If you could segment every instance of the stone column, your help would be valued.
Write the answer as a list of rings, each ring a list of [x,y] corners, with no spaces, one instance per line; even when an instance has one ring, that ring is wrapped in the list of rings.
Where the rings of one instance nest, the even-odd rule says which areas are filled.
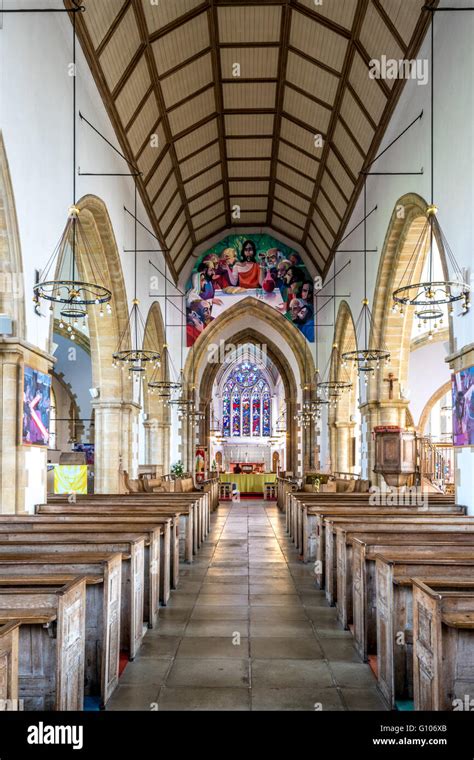
[[[138,422],[139,406],[131,402],[125,403],[118,401],[95,401],[93,405],[95,413],[95,463],[94,470],[95,478],[94,487],[96,493],[119,493],[122,488],[120,472],[126,470],[132,478],[137,477],[138,453]]]
[[[352,433],[355,427],[355,423],[344,421],[338,421],[334,423],[333,430],[334,430],[336,466],[335,469],[338,472],[348,473],[351,469],[350,462],[350,452]]]
[[[147,419],[143,424],[145,435],[145,464],[150,465],[156,465],[159,461],[159,432],[158,428],[159,422],[155,419]]]
[[[14,338],[2,338],[0,342],[0,401],[1,405],[0,422],[0,513],[9,514],[31,512],[35,504],[46,500],[46,487],[47,447],[22,445],[23,393],[23,375],[25,365],[47,374],[54,364],[53,357],[25,341]]]

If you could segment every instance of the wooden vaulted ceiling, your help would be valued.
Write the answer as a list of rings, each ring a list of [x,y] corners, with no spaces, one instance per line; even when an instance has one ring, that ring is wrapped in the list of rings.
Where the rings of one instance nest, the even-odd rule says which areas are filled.
[[[178,276],[196,245],[231,226],[272,227],[303,247],[319,272],[324,272],[349,220],[362,185],[360,170],[374,157],[403,86],[402,80],[379,80],[368,78],[369,61],[374,58],[415,58],[432,15],[422,11],[422,0],[326,0],[319,6],[312,0],[158,0],[82,0],[87,12],[77,15],[77,27],[80,40],[125,155],[140,168],[139,189],[163,248],[168,250],[171,269]],[[241,208],[240,218],[233,219],[232,210],[236,204]],[[315,147],[316,134],[322,135],[324,147]],[[235,76],[235,63],[240,64],[240,76]],[[157,134],[157,148],[149,139]]]

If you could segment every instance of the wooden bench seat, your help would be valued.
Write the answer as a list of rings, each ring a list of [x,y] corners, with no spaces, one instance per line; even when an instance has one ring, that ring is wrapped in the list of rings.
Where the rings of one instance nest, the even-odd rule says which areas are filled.
[[[140,505],[162,507],[172,511],[182,512],[183,522],[187,507],[191,512],[192,529],[196,552],[210,529],[209,493],[195,492],[192,493],[183,493],[149,494],[145,493],[129,494],[108,494],[76,495],[75,499],[77,506],[86,503],[118,505],[136,507]],[[48,505],[38,505],[43,506],[68,503],[68,497],[63,495],[48,496]]]
[[[342,533],[342,538],[346,543],[346,551],[342,552],[342,545],[338,541],[338,591],[337,600],[338,618],[345,628],[353,622],[354,644],[360,656],[365,660],[371,655],[376,653],[376,605],[375,560],[376,556],[387,551],[393,551],[410,553],[414,550],[439,546],[447,550],[453,546],[455,552],[459,546],[461,551],[466,547],[474,548],[474,534],[438,531],[438,526],[422,526],[418,533],[403,531],[395,533],[378,532],[372,533]]]
[[[155,517],[169,517],[177,520],[179,528],[179,535],[183,545],[183,557],[186,562],[191,563],[200,546],[198,538],[198,524],[195,519],[195,508],[193,504],[183,504],[170,507],[163,505],[148,504],[143,502],[132,505],[127,503],[98,501],[94,502],[84,501],[72,505],[66,501],[62,503],[58,502],[53,504],[39,505],[35,509],[38,515],[57,514],[110,516],[119,515],[131,517],[138,516],[147,516],[151,519]]]
[[[20,622],[16,618],[11,621],[0,623],[0,712],[7,711],[18,711],[19,707],[18,698],[19,683],[18,678],[18,655]]]
[[[122,559],[119,553],[100,563],[104,571],[86,575],[86,612],[85,633],[84,696],[99,697],[101,707],[105,706],[118,684],[120,643],[120,604]],[[53,588],[63,586],[78,577],[73,574],[48,572],[43,575],[35,572],[29,574],[19,575],[12,572],[12,566],[3,564],[0,568],[0,608],[11,607],[10,599],[13,594],[17,594],[16,604],[21,607],[25,598],[35,590],[40,593],[52,593]]]
[[[386,530],[396,532],[402,531],[407,525],[407,532],[416,530],[416,526],[435,525],[444,526],[445,532],[472,532],[474,528],[474,520],[469,517],[449,517],[426,514],[409,513],[404,515],[390,516],[381,515],[348,517],[334,516],[327,517],[319,515],[320,533],[325,537],[324,556],[321,537],[318,541],[317,561],[320,563],[317,568],[324,576],[324,586],[327,600],[333,606],[337,601],[337,567],[336,530],[338,526],[350,531]],[[315,574],[317,583],[321,583],[319,576]]]
[[[85,696],[100,697],[101,706],[105,705],[117,686],[119,673],[122,554],[115,554],[77,562],[74,556],[64,555],[60,557],[60,565],[47,557],[39,559],[22,555],[13,562],[0,559],[0,590],[8,582],[11,587],[29,586],[62,585],[80,575],[86,577],[86,630],[85,653]]]
[[[70,554],[86,556],[92,554],[106,553],[111,554],[119,553],[124,554],[122,568],[122,589],[121,640],[123,648],[128,652],[130,659],[134,659],[140,647],[144,634],[144,569],[145,537],[138,538],[133,536],[126,540],[125,534],[108,537],[105,533],[100,540],[91,536],[77,534],[69,540],[56,534],[26,533],[21,535],[0,536],[0,561],[13,554],[28,554],[33,555],[56,554],[60,555]]]
[[[312,558],[305,555],[311,554],[311,546],[315,541],[314,531],[316,524],[316,516],[324,510],[328,513],[339,514],[379,513],[390,515],[402,514],[415,512],[425,514],[455,515],[464,516],[465,510],[459,507],[454,508],[447,505],[437,505],[429,503],[425,506],[390,507],[372,506],[367,503],[359,503],[355,504],[339,503],[334,504],[329,499],[326,503],[310,504],[302,502],[296,506],[295,511],[294,531],[292,537],[298,550],[302,553],[305,561]]]
[[[427,551],[422,552],[420,557],[414,548],[410,548],[410,557],[391,551],[376,557],[377,623],[377,668],[378,686],[390,707],[394,708],[397,700],[412,699],[413,635],[412,582],[413,577],[422,577],[459,578],[472,579],[474,570],[474,551],[470,551],[465,557],[460,556],[436,547],[432,547]]]
[[[83,514],[72,514],[66,513],[48,514],[0,516],[0,529],[2,523],[26,524],[31,523],[37,525],[43,523],[50,524],[53,520],[55,524],[95,525],[104,525],[104,530],[110,531],[119,528],[125,530],[133,530],[137,528],[139,533],[143,526],[143,531],[153,530],[159,527],[163,530],[160,535],[160,569],[159,573],[160,585],[160,599],[165,605],[170,595],[170,587],[176,590],[179,580],[179,513],[170,517],[162,516],[133,515],[123,514],[116,516],[112,514],[106,515],[95,515],[87,512]]]
[[[123,536],[127,538],[134,536],[146,536],[144,562],[145,567],[144,586],[144,617],[151,629],[158,625],[159,607],[160,599],[165,606],[170,597],[170,549],[165,539],[169,539],[169,531],[165,534],[165,528],[160,525],[156,525],[144,523],[137,526],[132,523],[115,522],[104,526],[104,532],[97,530],[97,522],[56,521],[53,517],[45,520],[39,516],[32,516],[9,522],[0,520],[0,540],[6,535],[23,535],[29,533],[49,533],[63,537],[77,534],[96,537],[102,540],[104,536],[118,539]],[[161,551],[165,550],[165,556],[161,562]]]
[[[394,518],[408,516],[424,515],[450,518],[452,514],[426,509],[411,508],[407,509],[392,509],[376,507],[357,506],[353,507],[341,506],[320,506],[316,507],[304,507],[302,511],[302,518],[301,549],[304,562],[313,561],[323,556],[325,544],[324,517],[349,517],[354,518],[380,516],[380,518],[390,517]],[[460,514],[452,517],[466,517]],[[320,547],[317,546],[320,541]]]
[[[0,625],[18,620],[21,624],[19,634],[18,661],[19,698],[23,700],[25,710],[72,710],[79,711],[83,710],[84,688],[86,590],[86,578],[76,578],[58,589],[17,589],[8,594],[0,593]]]
[[[474,578],[467,580],[454,579],[450,581],[429,578],[425,579],[413,578],[413,686],[415,710],[441,710],[445,711],[471,709],[471,696],[466,706],[466,695],[473,695],[474,629]]]
[[[426,494],[428,501],[427,505],[410,504],[391,507],[371,504],[371,494],[367,493],[358,494],[354,493],[321,493],[291,492],[287,494],[286,527],[287,531],[293,539],[301,532],[301,510],[305,504],[306,507],[331,506],[345,506],[350,507],[363,506],[381,509],[407,509],[428,507],[432,511],[441,511],[449,513],[462,514],[466,512],[465,507],[455,504],[454,496],[442,494]]]

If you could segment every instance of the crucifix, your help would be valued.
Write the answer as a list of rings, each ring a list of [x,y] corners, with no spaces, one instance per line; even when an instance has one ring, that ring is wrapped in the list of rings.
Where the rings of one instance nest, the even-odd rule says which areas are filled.
[[[398,381],[398,377],[397,379],[394,375],[394,373],[390,372],[388,375],[388,378],[384,378],[384,382],[388,382],[389,384],[389,399],[393,401],[393,395],[394,383]]]

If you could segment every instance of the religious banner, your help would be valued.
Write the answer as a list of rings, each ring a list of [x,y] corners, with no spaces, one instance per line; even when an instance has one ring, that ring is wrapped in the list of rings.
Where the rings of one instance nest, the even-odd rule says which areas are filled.
[[[54,469],[54,494],[74,494],[87,495],[87,465],[56,465]]]
[[[23,381],[23,405],[22,438],[22,444],[47,446],[49,442],[49,433],[51,398],[51,376],[25,365]]]
[[[314,342],[314,323],[313,282],[298,253],[268,234],[252,235],[229,235],[203,254],[198,260],[193,271],[186,295],[187,343],[189,348],[209,324],[224,311],[249,295],[272,307],[281,316],[289,320],[310,342]]]
[[[452,405],[453,435],[453,444],[458,447],[474,445],[474,366],[457,372],[452,375]]]

